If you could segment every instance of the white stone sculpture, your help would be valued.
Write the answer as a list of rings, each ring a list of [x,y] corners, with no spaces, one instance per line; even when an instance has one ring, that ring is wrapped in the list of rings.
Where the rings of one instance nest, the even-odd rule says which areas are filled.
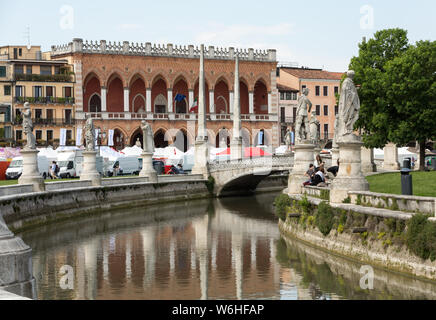
[[[23,129],[26,135],[27,139],[27,143],[25,147],[27,149],[35,150],[36,148],[36,141],[35,137],[33,133],[33,123],[31,117],[32,116],[30,108],[30,105],[27,101],[24,105],[24,111],[22,112],[21,113],[23,117]]]
[[[285,142],[287,147],[287,152],[290,152],[291,151],[292,139],[292,134],[290,129],[288,128],[286,132],[285,138]]]
[[[360,100],[355,86],[353,80],[355,73],[350,69],[347,73],[347,77],[344,81],[341,87],[340,97],[339,102],[339,114],[337,126],[337,135],[336,142],[360,141],[360,139],[357,135],[353,134],[355,122],[359,119],[360,104]]]
[[[309,132],[309,127],[308,112],[311,113],[312,104],[308,97],[309,89],[304,87],[302,96],[298,99],[298,103],[296,115],[296,125],[295,129],[296,141],[300,143],[308,140]]]
[[[93,123],[93,119],[90,117],[87,118],[84,128],[85,136],[85,147],[87,151],[95,151],[95,132]]]
[[[154,153],[155,149],[153,135],[152,130],[149,124],[144,120],[143,119],[141,123],[141,127],[143,134],[143,151],[145,152]]]
[[[318,130],[320,122],[319,121],[316,117],[316,113],[315,110],[311,112],[310,125],[309,123],[311,142],[316,145],[317,144],[318,144],[320,139],[319,130]]]

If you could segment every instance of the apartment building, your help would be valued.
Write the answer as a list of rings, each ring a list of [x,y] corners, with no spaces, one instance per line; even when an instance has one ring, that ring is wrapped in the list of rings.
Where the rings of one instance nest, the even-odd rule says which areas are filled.
[[[21,111],[25,102],[30,102],[35,135],[38,146],[66,144],[74,144],[75,131],[74,124],[74,88],[75,78],[73,68],[66,60],[51,60],[49,54],[41,53],[41,46],[1,46],[0,51],[0,126],[4,130],[2,135],[0,131],[0,143],[4,145],[22,145],[25,139],[23,132]],[[63,141],[60,141],[61,131],[65,132]]]

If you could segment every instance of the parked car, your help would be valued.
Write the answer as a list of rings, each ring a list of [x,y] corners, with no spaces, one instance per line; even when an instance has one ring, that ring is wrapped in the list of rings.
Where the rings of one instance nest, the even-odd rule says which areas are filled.
[[[17,157],[13,158],[7,170],[6,171],[6,179],[8,180],[17,179],[21,176],[23,169],[23,157],[19,156],[21,157]],[[49,162],[46,156],[38,156],[37,159],[37,163],[38,171],[45,180],[48,176]]]

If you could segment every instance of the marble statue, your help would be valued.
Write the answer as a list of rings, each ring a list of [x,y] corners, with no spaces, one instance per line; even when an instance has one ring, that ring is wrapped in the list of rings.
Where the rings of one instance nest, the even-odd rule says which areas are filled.
[[[23,124],[22,124],[24,132],[26,133],[27,141],[27,143],[25,147],[27,149],[32,149],[32,150],[36,149],[36,141],[35,137],[33,133],[33,123],[31,118],[32,114],[30,109],[30,105],[27,101],[24,105],[24,111],[22,112],[21,113],[23,117]]]
[[[290,129],[288,128],[286,132],[285,138],[285,142],[287,147],[287,151],[291,151],[292,139],[292,134]]]
[[[85,135],[84,133],[85,139],[85,147],[87,151],[95,151],[95,132],[93,123],[93,119],[90,117],[88,117],[85,124],[84,129]]]
[[[334,134],[332,147],[334,148],[338,148],[337,142],[337,138],[339,133],[338,131],[339,127],[338,128],[339,122],[339,114],[340,113],[336,114],[334,124]]]
[[[149,153],[153,153],[155,149],[153,135],[152,130],[149,124],[144,120],[143,119],[141,123],[141,127],[143,134],[143,151]]]
[[[316,117],[316,113],[314,109],[311,114],[310,122],[309,126],[310,130],[310,138],[312,143],[314,144],[318,144],[320,139],[319,130],[319,126],[320,122],[319,121]]]
[[[139,138],[137,138],[137,140],[135,144],[137,147],[142,148],[142,146]]]
[[[358,120],[359,116],[360,104],[360,100],[355,86],[353,80],[355,73],[350,69],[347,73],[347,78],[343,82],[341,88],[339,103],[339,114],[337,126],[337,142],[355,140],[359,140],[357,136],[353,134],[355,122]]]
[[[296,141],[300,143],[308,139],[309,131],[309,127],[308,112],[311,113],[312,104],[308,97],[309,91],[308,87],[303,89],[303,94],[299,97],[296,115],[296,124],[295,129]]]

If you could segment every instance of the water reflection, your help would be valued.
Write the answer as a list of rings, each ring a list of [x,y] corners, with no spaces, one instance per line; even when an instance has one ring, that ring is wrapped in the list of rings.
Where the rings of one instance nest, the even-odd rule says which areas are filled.
[[[422,297],[433,299],[434,285],[386,273],[376,273],[380,282],[372,292],[359,290],[359,265],[337,260],[331,256],[299,243],[281,239],[275,218],[272,214],[272,204],[275,194],[267,194],[246,198],[230,198],[218,200],[202,200],[173,204],[164,204],[145,209],[141,208],[108,212],[104,214],[64,222],[22,234],[23,240],[33,248],[34,275],[37,280],[38,299],[298,299],[361,299]],[[64,290],[58,285],[62,275],[58,272],[63,265],[71,265],[74,269],[74,290]],[[413,288],[404,291],[403,283]]]

